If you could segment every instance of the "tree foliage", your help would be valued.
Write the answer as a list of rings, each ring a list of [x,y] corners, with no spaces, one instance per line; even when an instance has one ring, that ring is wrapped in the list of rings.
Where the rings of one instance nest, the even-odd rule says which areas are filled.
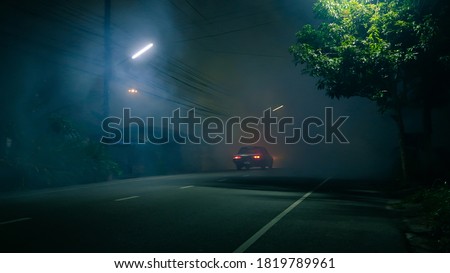
[[[407,67],[417,61],[419,57],[429,50],[431,42],[435,37],[437,31],[436,22],[433,16],[420,14],[416,1],[410,0],[387,0],[383,1],[357,0],[319,0],[314,7],[315,16],[322,21],[318,26],[306,25],[297,33],[297,43],[289,48],[297,64],[304,64],[303,72],[318,78],[318,89],[325,89],[329,97],[336,98],[358,96],[367,98],[376,102],[382,112],[394,108],[408,100],[409,94],[404,82]]]
[[[297,42],[289,48],[296,65],[303,64],[303,72],[318,79],[317,86],[333,98],[347,98],[355,96],[364,97],[376,102],[381,112],[389,111],[397,125],[399,133],[399,145],[403,182],[407,183],[410,157],[407,145],[408,134],[403,121],[403,109],[407,107],[420,107],[422,111],[422,145],[413,149],[421,149],[425,157],[424,162],[431,160],[431,134],[432,130],[431,109],[445,104],[448,100],[450,81],[450,35],[449,4],[443,0],[318,0],[314,6],[314,12],[320,23],[316,25],[306,25],[296,34]],[[431,164],[424,164],[423,173],[430,174]]]

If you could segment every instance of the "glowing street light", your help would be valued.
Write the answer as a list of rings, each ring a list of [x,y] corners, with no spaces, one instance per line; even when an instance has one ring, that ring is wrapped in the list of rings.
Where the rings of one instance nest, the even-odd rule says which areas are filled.
[[[136,59],[137,58],[141,55],[147,51],[152,47],[153,47],[153,43],[151,43],[149,44],[140,50],[132,56],[132,59]]]
[[[278,110],[284,107],[284,105],[281,105],[272,110],[273,112]]]
[[[134,94],[138,93],[138,90],[133,88],[132,88],[128,90],[129,93]]]

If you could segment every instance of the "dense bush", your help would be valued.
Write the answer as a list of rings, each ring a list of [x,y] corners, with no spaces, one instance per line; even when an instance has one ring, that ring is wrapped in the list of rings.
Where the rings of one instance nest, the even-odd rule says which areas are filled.
[[[421,204],[424,210],[427,223],[431,231],[430,235],[433,246],[437,251],[444,252],[450,252],[450,188],[446,180],[440,180],[431,187],[420,191],[413,196],[412,201]]]
[[[90,139],[89,137],[82,133],[69,121],[61,117],[57,116],[51,118],[46,122],[48,126],[42,126],[42,133],[27,137],[18,138],[11,154],[6,158],[0,158],[0,170],[2,174],[0,190],[49,187],[87,183],[106,180],[113,176],[119,175],[121,171],[118,164],[111,159],[107,152],[106,147],[97,142]]]

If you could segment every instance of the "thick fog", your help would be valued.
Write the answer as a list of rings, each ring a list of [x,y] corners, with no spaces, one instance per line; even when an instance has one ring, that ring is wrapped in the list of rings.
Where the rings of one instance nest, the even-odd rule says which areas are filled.
[[[266,146],[275,158],[274,167],[295,169],[306,176],[319,176],[381,178],[393,176],[397,168],[398,156],[397,132],[391,117],[381,115],[374,104],[364,99],[333,100],[316,88],[314,79],[301,73],[301,68],[294,65],[287,48],[295,42],[295,33],[303,24],[315,24],[312,14],[312,1],[236,1],[179,1],[111,0],[111,52],[112,74],[110,82],[109,115],[121,117],[124,108],[129,108],[134,116],[161,118],[170,116],[178,107],[184,113],[193,107],[202,118],[216,116],[224,120],[230,117],[261,116],[268,107],[285,106],[272,114],[278,117],[293,117],[298,125],[309,116],[324,118],[326,107],[333,107],[334,116],[349,116],[341,128],[348,140],[348,144],[339,143],[310,145],[301,141],[296,144],[268,144],[261,140],[257,144]],[[3,157],[23,166],[37,166],[38,173],[56,169],[63,174],[64,167],[83,156],[70,157],[70,151],[56,134],[63,132],[66,139],[71,132],[82,139],[80,143],[99,143],[102,134],[104,61],[104,1],[11,1],[1,2],[1,85],[2,122],[1,137]],[[232,156],[240,147],[237,133],[234,144],[198,145],[180,145],[172,143],[163,145],[135,144],[130,148],[121,143],[107,147],[126,169],[121,174],[158,174],[233,169]],[[134,61],[129,57],[148,43],[154,43],[153,48]],[[59,158],[67,158],[65,165],[54,167]],[[135,143],[139,137],[135,127],[131,130]],[[139,90],[136,94],[128,93],[130,87]],[[38,164],[48,159],[47,167]],[[33,173],[33,167],[22,167]],[[47,146],[52,147],[52,152],[46,152]]]

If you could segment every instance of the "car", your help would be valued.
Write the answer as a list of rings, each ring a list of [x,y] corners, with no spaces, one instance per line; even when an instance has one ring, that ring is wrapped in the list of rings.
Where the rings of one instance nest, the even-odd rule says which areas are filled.
[[[252,167],[259,167],[262,169],[268,168],[272,168],[273,164],[273,158],[268,151],[264,147],[258,146],[246,146],[239,149],[238,153],[233,156],[233,161],[236,166],[237,170],[241,170],[243,168],[249,169]]]

